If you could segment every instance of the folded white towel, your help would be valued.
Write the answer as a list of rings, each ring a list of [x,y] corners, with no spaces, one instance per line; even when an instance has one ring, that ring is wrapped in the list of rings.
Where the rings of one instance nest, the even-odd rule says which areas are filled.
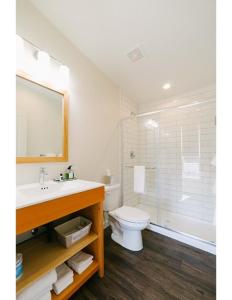
[[[71,262],[71,264],[78,266],[77,267],[82,265],[86,262],[94,258],[93,257],[93,256],[82,251],[79,252],[68,260],[68,266]]]
[[[134,166],[134,192],[139,193],[144,193],[145,191],[145,166]]]
[[[73,277],[69,277],[71,278],[66,278],[64,281],[60,282],[57,284],[58,283],[53,284],[53,288],[54,292],[58,295],[59,294],[67,287],[71,284],[72,284],[74,280]]]
[[[91,260],[84,262],[86,263],[81,263],[83,264],[76,266],[78,265],[72,264],[70,262],[70,267],[76,272],[79,274],[80,274],[84,271],[92,264],[93,260],[94,259],[89,259]]]
[[[57,281],[53,284],[53,288],[56,294],[58,294],[62,291],[69,285],[73,282],[73,278],[74,274],[72,270],[64,263],[62,264],[56,268],[57,276]]]
[[[79,252],[68,260],[67,262],[70,267],[76,272],[79,274],[83,272],[92,262],[93,260],[93,256],[82,251]]]
[[[92,264],[93,260],[90,261],[84,265],[80,266],[77,270],[77,273],[80,274],[83,272]]]
[[[53,289],[52,288],[52,284],[56,282],[57,278],[57,274],[55,270],[55,269],[45,275],[35,282],[32,283],[29,287],[24,290],[18,295],[17,296],[17,300],[29,300],[36,299],[36,297],[40,296],[42,291],[43,291],[47,288],[49,290]]]
[[[71,278],[69,277],[73,277],[74,273],[73,273],[72,269],[71,269],[64,263],[60,265],[56,268],[57,276],[57,280],[55,284],[56,284],[64,280],[65,282],[65,280]]]
[[[78,263],[72,262],[74,261],[69,261],[68,263],[70,267],[73,266],[77,268],[84,266],[93,260],[93,259],[91,256],[90,258],[82,262]]]

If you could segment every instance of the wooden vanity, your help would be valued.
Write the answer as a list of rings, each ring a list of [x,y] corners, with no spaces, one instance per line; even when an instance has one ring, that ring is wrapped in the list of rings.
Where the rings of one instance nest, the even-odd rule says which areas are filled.
[[[23,264],[24,272],[22,277],[17,281],[16,286],[17,294],[32,283],[53,269],[67,260],[80,250],[84,249],[94,256],[94,262],[80,275],[74,273],[74,282],[65,289],[61,294],[57,295],[52,292],[52,299],[68,299],[74,293],[97,271],[100,277],[104,277],[104,257],[103,212],[104,186],[69,195],[55,199],[17,209],[16,214],[16,233],[20,234],[73,213],[78,212],[78,214],[86,217],[92,221],[91,231],[88,235],[67,249],[54,239],[50,242],[47,241],[46,236],[42,235],[27,241],[17,246],[17,252],[23,253]]]

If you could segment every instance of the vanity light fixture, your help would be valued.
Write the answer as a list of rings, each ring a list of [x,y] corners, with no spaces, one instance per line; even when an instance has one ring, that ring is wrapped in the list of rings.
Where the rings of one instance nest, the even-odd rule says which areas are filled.
[[[38,51],[37,54],[37,58],[38,62],[44,65],[47,65],[49,63],[50,59],[50,57],[48,53],[44,51]]]
[[[46,81],[50,81],[51,75],[50,57],[48,53],[40,50],[36,52],[37,59],[35,71],[35,75],[34,75],[37,79],[38,80]]]
[[[16,58],[17,56],[16,72],[22,74],[26,74],[30,77],[37,82],[45,83],[59,90],[63,91],[68,89],[69,79],[69,68],[61,63],[56,59],[51,56],[46,52],[40,49],[31,43],[24,39],[18,35],[16,35]]]
[[[171,84],[170,83],[166,83],[161,87],[165,90],[167,90],[171,88]]]

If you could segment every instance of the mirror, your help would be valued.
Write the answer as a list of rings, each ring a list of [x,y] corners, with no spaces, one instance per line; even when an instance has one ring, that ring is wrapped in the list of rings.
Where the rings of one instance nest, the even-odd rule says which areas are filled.
[[[17,74],[16,81],[16,147],[17,163],[48,162],[60,162],[68,160],[67,153],[67,96],[66,92],[62,92],[49,87],[46,83],[37,82],[21,74]]]

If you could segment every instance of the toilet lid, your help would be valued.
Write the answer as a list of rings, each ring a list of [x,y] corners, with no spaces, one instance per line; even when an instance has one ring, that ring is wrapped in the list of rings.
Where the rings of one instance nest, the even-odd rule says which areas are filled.
[[[123,206],[115,210],[115,215],[119,218],[123,220],[136,223],[141,222],[146,222],[149,220],[150,216],[145,212],[139,209],[133,207]]]

